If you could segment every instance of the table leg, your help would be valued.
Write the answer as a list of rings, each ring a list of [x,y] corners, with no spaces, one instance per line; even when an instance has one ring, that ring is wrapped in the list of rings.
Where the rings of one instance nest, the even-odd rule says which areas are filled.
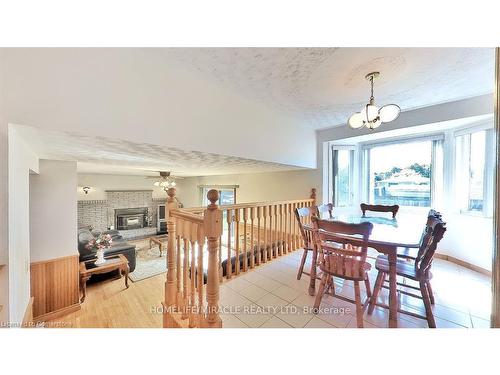
[[[314,296],[316,292],[315,288],[316,278],[317,255],[317,247],[313,246],[312,256],[310,274],[310,276],[309,295]]]
[[[83,303],[86,297],[86,284],[89,279],[89,277],[82,277],[80,280],[80,287],[82,294],[82,296],[80,300],[80,303]]]
[[[128,281],[129,270],[130,268],[128,264],[127,264],[125,268],[125,285],[127,289],[129,288]]]
[[[397,281],[396,266],[397,260],[396,247],[388,254],[389,268],[389,282],[390,286],[389,299],[389,328],[397,328],[398,324],[397,319],[398,309],[397,286]]]

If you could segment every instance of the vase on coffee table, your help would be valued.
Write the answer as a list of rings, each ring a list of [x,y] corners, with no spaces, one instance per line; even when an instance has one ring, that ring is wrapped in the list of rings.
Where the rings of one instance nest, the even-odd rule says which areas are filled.
[[[104,254],[104,249],[100,249],[96,251],[97,260],[95,262],[96,266],[97,265],[105,263]]]

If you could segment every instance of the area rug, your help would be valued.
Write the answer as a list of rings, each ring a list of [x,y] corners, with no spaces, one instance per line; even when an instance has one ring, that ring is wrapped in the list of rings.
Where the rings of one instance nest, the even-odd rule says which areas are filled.
[[[158,246],[153,246],[150,250],[148,238],[143,240],[129,241],[136,245],[136,267],[133,273],[129,273],[129,279],[134,282],[140,281],[166,272],[166,255],[164,250],[161,257]]]

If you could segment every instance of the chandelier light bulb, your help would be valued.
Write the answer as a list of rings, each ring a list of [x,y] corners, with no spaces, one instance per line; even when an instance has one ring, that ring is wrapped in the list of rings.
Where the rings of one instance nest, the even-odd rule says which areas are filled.
[[[348,123],[351,128],[356,129],[360,128],[364,126],[363,117],[361,113],[360,112],[356,112],[349,118]]]
[[[401,111],[400,107],[394,104],[390,104],[382,107],[379,112],[380,114],[380,120],[383,122],[389,122],[393,121],[399,117]]]

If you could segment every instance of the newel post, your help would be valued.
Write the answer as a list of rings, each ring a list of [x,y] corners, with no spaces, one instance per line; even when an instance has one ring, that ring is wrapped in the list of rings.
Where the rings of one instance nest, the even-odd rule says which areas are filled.
[[[173,218],[170,214],[171,211],[178,208],[177,200],[175,199],[176,189],[170,187],[167,191],[167,196],[168,194],[166,209],[167,207],[167,229],[168,233],[167,252],[167,276],[165,286],[165,303],[167,307],[175,306],[176,302],[176,248],[176,233],[175,222]]]
[[[210,203],[204,213],[204,224],[205,234],[207,238],[208,246],[208,269],[206,293],[207,303],[207,315],[206,324],[208,328],[222,328],[222,323],[219,314],[219,274],[218,255],[220,238],[223,230],[222,223],[223,213],[218,207],[216,203],[219,198],[219,192],[213,189],[208,192],[207,197]]]
[[[313,201],[312,206],[316,206],[317,204],[317,189],[312,187],[311,192],[310,198],[314,200]]]

